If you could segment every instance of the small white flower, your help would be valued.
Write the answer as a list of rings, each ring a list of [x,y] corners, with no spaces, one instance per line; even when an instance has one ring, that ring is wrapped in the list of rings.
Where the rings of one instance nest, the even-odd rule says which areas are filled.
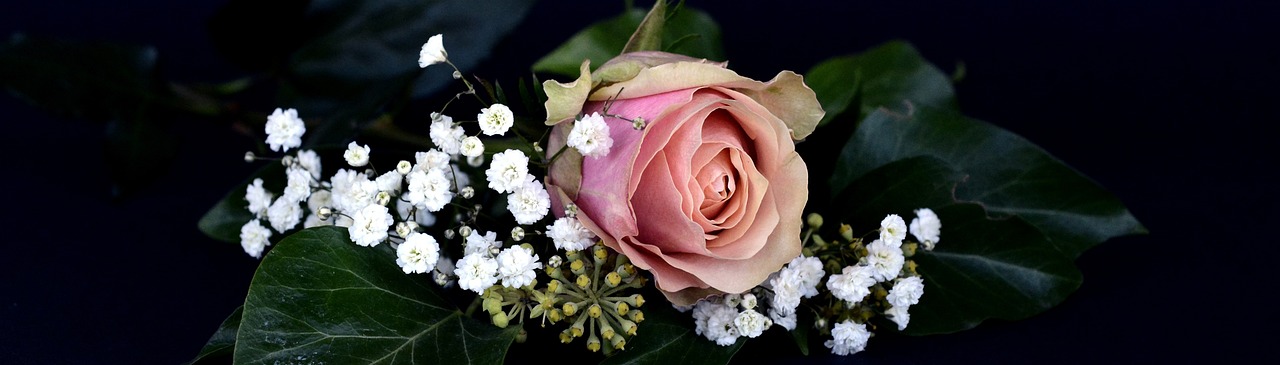
[[[892,306],[905,308],[911,305],[917,304],[923,293],[924,285],[922,278],[918,276],[910,276],[912,277],[903,278],[896,280],[894,285],[887,295],[886,299]]]
[[[728,346],[734,344],[739,336],[739,331],[734,323],[739,313],[735,308],[711,301],[703,300],[696,303],[693,309],[692,314],[695,320],[695,333],[703,336],[722,346]]]
[[[613,143],[608,125],[603,118],[598,113],[594,113],[575,122],[573,127],[567,138],[566,144],[570,147],[577,149],[583,155],[589,157],[602,157],[607,156]]]
[[[845,266],[840,274],[834,274],[829,277],[827,283],[827,287],[835,297],[844,300],[850,304],[857,304],[870,293],[869,288],[876,283],[873,277],[875,273],[871,267],[861,265]]]
[[[483,134],[488,135],[501,135],[506,133],[513,124],[514,118],[512,111],[506,106],[502,104],[495,103],[489,107],[481,109],[481,113],[477,116],[479,124]]]
[[[909,227],[910,233],[918,239],[926,251],[932,250],[939,241],[940,237],[941,224],[939,219],[933,211],[927,208],[914,210],[917,217],[912,220]]]
[[[298,167],[290,167],[286,169],[287,184],[283,194],[283,199],[299,203],[310,197],[311,193],[311,173],[304,168]]]
[[[483,155],[484,151],[484,144],[477,136],[468,136],[462,139],[460,147],[460,154],[469,158],[479,157]]]
[[[396,172],[402,175],[406,175],[412,171],[413,164],[406,160],[402,160],[397,163],[396,168]]]
[[[870,333],[864,324],[856,323],[850,320],[846,320],[835,324],[831,332],[833,339],[825,341],[824,346],[832,349],[833,354],[844,356],[863,351],[870,337]]]
[[[518,224],[526,225],[534,223],[546,216],[549,211],[550,205],[550,200],[549,195],[541,183],[534,181],[529,177],[522,187],[508,195],[508,210],[512,213],[514,218]]]
[[[762,314],[754,310],[749,309],[741,312],[735,317],[734,324],[738,331],[739,335],[751,338],[759,337],[768,327],[772,326],[772,321]]]
[[[404,177],[404,176],[395,171],[390,171],[381,175],[375,179],[375,182],[379,191],[386,192],[393,195],[398,194],[401,189]]]
[[[489,167],[486,171],[486,178],[488,182],[488,186],[499,193],[505,193],[514,191],[518,189],[531,179],[528,168],[529,158],[521,151],[513,149],[508,149],[494,155]]]
[[[303,213],[299,202],[292,201],[283,197],[274,201],[268,209],[267,218],[272,228],[279,232],[284,232],[295,227],[301,222]]]
[[[444,48],[441,34],[436,34],[428,39],[428,40],[421,48],[418,62],[421,69],[431,65],[448,61],[447,60],[447,52]]]
[[[501,251],[496,258],[499,265],[499,276],[504,287],[513,288],[519,288],[533,283],[536,276],[536,270],[543,266],[539,261],[539,257],[528,248],[521,246],[512,246]]]
[[[413,168],[413,170],[428,172],[432,170],[444,170],[449,164],[450,158],[448,154],[438,149],[432,149],[426,152],[419,152],[415,153],[415,158],[416,164]]]
[[[348,164],[354,167],[362,167],[367,165],[369,161],[369,154],[372,150],[366,145],[362,146],[357,144],[356,142],[350,142],[347,149],[344,153],[344,158]]]
[[[370,247],[376,246],[388,237],[388,230],[394,222],[393,218],[386,207],[375,204],[371,204],[356,212],[353,218],[353,223],[348,229],[350,237],[354,243],[361,246]]]
[[[452,117],[436,113],[432,113],[432,121],[429,128],[429,136],[433,144],[440,150],[450,155],[455,155],[459,153],[461,141],[465,133],[462,127],[454,126]]]
[[[258,220],[254,219],[243,225],[240,231],[240,238],[242,247],[246,253],[255,258],[260,258],[265,247],[270,245],[269,239],[273,233],[261,224]]]
[[[469,255],[473,253],[479,253],[485,255],[490,255],[490,250],[494,248],[501,248],[501,241],[496,241],[496,232],[483,232],[473,229],[469,235],[464,238],[464,255]]]
[[[362,209],[366,206],[374,203],[378,190],[376,182],[370,181],[365,174],[349,170],[342,169],[331,179],[332,185],[332,198],[335,208],[344,213],[351,214]]]
[[[409,183],[407,192],[404,196],[406,200],[418,207],[431,212],[436,212],[440,210],[452,200],[454,194],[450,189],[450,182],[445,176],[442,170],[434,169],[429,172],[415,171],[407,176]]]
[[[454,272],[456,274],[458,282],[460,288],[473,291],[477,293],[483,293],[484,290],[496,284],[498,280],[498,262],[494,259],[479,253],[474,253],[465,256],[456,263],[457,267]]]
[[[898,276],[905,262],[905,258],[901,249],[898,245],[893,245],[880,240],[876,240],[867,246],[867,257],[865,257],[869,265],[873,270],[873,276],[877,282],[881,282],[891,280]]]
[[[265,216],[273,198],[273,194],[263,188],[263,180],[260,178],[255,178],[252,183],[246,187],[245,199],[248,203],[248,210],[258,218]]]
[[[907,307],[892,306],[884,312],[885,316],[898,325],[898,331],[904,330],[908,326],[910,319],[910,315]]]
[[[584,250],[590,247],[594,244],[594,234],[588,230],[575,218],[566,216],[556,219],[553,224],[547,227],[548,235],[552,240],[557,249],[568,251],[579,251]]]
[[[312,150],[300,150],[297,154],[296,161],[300,166],[310,172],[313,179],[318,181],[322,175],[321,161],[316,152]]]
[[[291,148],[295,148],[301,146],[301,137],[306,131],[304,122],[298,118],[296,109],[290,109],[284,110],[277,108],[272,114],[268,116],[265,128],[267,135],[266,141],[270,147],[272,151],[287,151]]]
[[[818,295],[817,285],[820,284],[825,272],[822,266],[821,260],[815,257],[807,257],[802,255],[793,259],[787,266],[795,271],[799,281],[798,285],[804,298],[810,298]]]
[[[396,262],[406,274],[417,273],[426,273],[432,271],[435,267],[439,259],[439,252],[440,248],[436,239],[428,234],[417,232],[412,232],[406,237],[404,242],[399,245],[396,250],[397,254],[397,258]]]
[[[785,317],[794,315],[797,307],[799,306],[802,295],[800,287],[802,281],[796,269],[787,267],[772,276],[768,283],[773,293],[770,303],[771,312],[771,316]]]
[[[902,242],[905,238],[907,233],[907,227],[905,221],[899,216],[894,214],[890,214],[883,219],[881,223],[880,234],[880,241],[896,246],[900,246]]]
[[[758,298],[753,294],[749,293],[745,293],[741,295],[741,299],[739,305],[745,310],[750,310],[755,308],[758,304]]]
[[[787,314],[771,310],[768,317],[776,324],[789,331],[796,329],[797,320],[797,316],[794,312]]]

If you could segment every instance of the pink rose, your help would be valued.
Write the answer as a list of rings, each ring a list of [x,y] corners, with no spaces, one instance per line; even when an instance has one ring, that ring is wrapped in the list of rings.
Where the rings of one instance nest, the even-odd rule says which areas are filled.
[[[767,83],[742,77],[718,63],[660,52],[639,52],[620,55],[591,74],[585,62],[579,79],[569,84],[546,82],[548,124],[555,125],[547,151],[549,156],[561,150],[576,115],[598,112],[605,116],[614,143],[607,156],[585,158],[570,148],[555,160],[546,179],[555,212],[562,214],[566,201],[577,205],[579,220],[609,247],[628,256],[635,265],[652,273],[659,289],[676,305],[688,305],[708,295],[751,290],[800,253],[801,216],[807,199],[807,165],[795,151],[793,142],[810,134],[824,114],[814,94],[797,74],[785,70]],[[643,118],[644,130],[635,130],[632,121]]]

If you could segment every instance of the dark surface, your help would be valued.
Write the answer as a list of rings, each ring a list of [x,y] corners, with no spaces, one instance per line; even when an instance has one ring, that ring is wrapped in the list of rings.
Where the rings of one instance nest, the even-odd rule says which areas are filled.
[[[1117,195],[1152,234],[1111,240],[1085,253],[1078,261],[1085,279],[1083,286],[1058,307],[1025,321],[985,323],[976,329],[951,335],[911,338],[884,335],[873,338],[868,351],[846,358],[823,356],[803,358],[786,341],[774,349],[750,343],[737,358],[741,363],[773,359],[862,363],[1192,363],[1275,358],[1267,351],[1278,315],[1261,296],[1277,289],[1268,268],[1278,252],[1269,232],[1280,217],[1280,200],[1271,177],[1278,164],[1274,136],[1261,128],[1277,121],[1280,50],[1275,43],[1277,6],[1266,2],[1179,1],[1160,5],[1131,1],[955,2],[928,1],[852,2],[835,7],[795,2],[783,10],[774,2],[690,1],[689,5],[710,11],[721,24],[730,67],[749,77],[766,78],[783,69],[802,71],[828,57],[855,52],[894,38],[912,41],[925,56],[948,72],[963,61],[968,77],[956,87],[963,111],[1029,138]],[[241,304],[256,263],[236,246],[206,239],[194,225],[202,213],[253,169],[239,159],[252,143],[223,124],[178,120],[173,128],[180,147],[174,163],[142,191],[114,200],[107,175],[100,124],[53,117],[12,97],[0,98],[5,155],[6,229],[0,270],[0,364],[177,364],[192,358],[228,313]],[[0,4],[0,36],[13,32],[156,45],[165,75],[181,81],[222,81],[240,74],[213,51],[203,25],[221,3],[144,1],[90,2],[21,0]],[[500,79],[524,75],[521,70],[591,21],[615,14],[621,7],[612,3],[545,1],[535,6],[523,25],[475,74]]]

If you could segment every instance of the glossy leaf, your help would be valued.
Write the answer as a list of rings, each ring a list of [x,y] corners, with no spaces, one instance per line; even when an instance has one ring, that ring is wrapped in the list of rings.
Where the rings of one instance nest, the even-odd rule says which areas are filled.
[[[826,113],[819,125],[823,125],[840,116],[852,105],[858,119],[876,109],[882,107],[897,111],[905,111],[912,107],[954,107],[956,103],[951,79],[921,56],[914,47],[904,42],[897,41],[887,43],[859,54],[832,58],[817,65],[806,73],[806,82],[815,92]]]
[[[619,351],[604,360],[602,364],[727,364],[749,339],[741,337],[735,344],[728,346],[721,346],[695,333],[692,317],[686,313],[679,313],[666,303],[655,303],[644,307],[645,321],[639,325],[639,330],[628,345],[626,351]]]
[[[468,318],[437,292],[428,275],[405,275],[395,263],[395,256],[387,243],[373,248],[357,246],[350,241],[344,228],[319,227],[300,231],[284,239],[264,258],[250,285],[235,351],[236,364],[307,363],[412,364],[501,363],[518,330],[515,326],[503,329]]]
[[[238,331],[243,311],[243,307],[237,307],[224,321],[195,358],[186,365],[194,365],[224,363],[230,362],[236,341],[236,335]]]
[[[840,221],[850,223],[855,232],[874,231],[885,214],[897,214],[910,222],[917,208],[930,208],[937,213],[942,223],[941,239],[934,251],[919,251],[912,259],[919,265],[918,272],[925,278],[925,291],[920,303],[911,307],[911,321],[905,332],[914,335],[954,332],[974,327],[985,320],[995,318],[1011,320],[1025,318],[1057,305],[1080,285],[1081,277],[1071,258],[1058,251],[1038,229],[1017,217],[991,218],[980,205],[958,201],[951,194],[968,183],[968,177],[937,158],[923,156],[896,161],[872,170],[857,181],[839,201],[850,208]]]
[[[255,217],[247,210],[248,202],[244,199],[247,186],[256,178],[263,178],[265,189],[275,192],[278,196],[283,190],[285,183],[285,169],[280,163],[267,163],[242,183],[234,188],[208,211],[201,218],[198,222],[198,227],[205,235],[221,241],[235,243],[241,242],[239,236],[241,227]]]
[[[597,67],[620,53],[647,13],[640,9],[631,9],[616,17],[595,23],[576,34],[562,45],[535,63],[532,68],[536,71],[572,77],[578,76],[579,68],[584,59],[590,59],[592,68]],[[684,6],[675,9],[669,8],[665,11],[668,16],[662,26],[662,50],[685,55],[719,61],[724,59],[720,30],[718,24],[704,12]]]
[[[1110,238],[1126,235],[1145,233],[1145,229],[1116,197],[1089,179],[1027,140],[990,124],[963,116],[951,110],[919,107],[912,114],[901,114],[885,110],[876,111],[863,120],[850,140],[842,149],[835,171],[829,181],[832,192],[863,188],[849,183],[870,171],[898,160],[919,156],[931,156],[946,162],[969,177],[956,189],[955,196],[957,200],[980,203],[994,216],[1017,216],[1044,232],[1054,246],[1066,256],[1074,258],[1087,249]]]

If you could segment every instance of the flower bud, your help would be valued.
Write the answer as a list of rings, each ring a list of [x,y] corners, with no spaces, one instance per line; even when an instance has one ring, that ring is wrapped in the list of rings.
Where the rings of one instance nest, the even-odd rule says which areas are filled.
[[[458,233],[463,239],[467,239],[471,234],[473,231],[471,227],[465,225],[458,228]]]
[[[574,337],[572,334],[571,328],[567,328],[559,333],[559,338],[562,344],[566,344],[570,343]]]
[[[458,70],[454,70],[452,74],[453,79],[457,80],[462,78],[462,74]]]
[[[521,227],[517,226],[512,229],[511,234],[511,238],[515,241],[520,241],[524,238],[525,234],[524,229]]]
[[[515,338],[515,342],[518,343],[524,343],[527,341],[528,335],[527,331],[522,328],[517,334]]]
[[[579,288],[586,289],[589,285],[590,287],[591,280],[588,276],[584,275],[579,275],[576,280],[575,283]]]
[[[605,282],[610,288],[617,287],[621,283],[622,277],[616,272],[609,272],[605,278]]]
[[[245,152],[244,159],[246,163],[251,163],[255,161],[256,159],[256,155],[251,151]]]
[[[598,303],[593,303],[587,310],[587,315],[591,318],[599,318],[603,314],[603,310]]]
[[[412,164],[406,160],[402,160],[397,163],[396,168],[397,172],[402,175],[406,175],[410,173],[412,169]]]
[[[454,230],[450,229],[446,229],[443,233],[444,237],[447,239],[452,239],[456,236]]]
[[[646,124],[644,118],[640,117],[636,117],[632,122],[632,125],[635,130],[640,131],[638,130],[643,130]]]
[[[609,340],[613,338],[616,332],[608,323],[610,321],[598,321],[600,329],[600,334],[605,340]]]
[[[509,318],[505,312],[500,311],[492,315],[491,318],[494,325],[500,328],[506,328],[509,323]]]
[[[562,307],[563,314],[567,316],[574,316],[577,312],[577,304],[572,302],[566,302]],[[577,335],[574,336],[577,337]]]
[[[614,349],[623,350],[625,347],[626,342],[623,336],[615,336],[610,340],[612,345]]]
[[[618,315],[626,315],[626,314],[630,309],[629,305],[624,301],[619,301],[615,306],[615,310]]]
[[[473,187],[469,186],[466,186],[461,189],[460,190],[460,195],[465,199],[470,199],[474,197],[475,191]]]
[[[818,229],[823,225],[824,221],[822,216],[816,213],[810,213],[807,217],[806,221],[809,227],[813,229]]]
[[[562,265],[563,261],[562,257],[557,255],[554,255],[549,258],[547,263],[549,267],[554,268],[558,268]]]
[[[379,191],[376,197],[376,203],[383,206],[387,206],[391,200],[390,194],[385,191]]]
[[[644,321],[644,316],[642,311],[638,310],[631,310],[633,311],[629,311],[628,316],[630,320],[636,323],[640,323]]]
[[[853,234],[851,226],[847,224],[841,224],[839,228],[839,235],[847,241],[853,242]]]
[[[287,167],[288,166],[292,165],[294,161],[294,157],[291,155],[286,155],[280,160],[282,165]]]
[[[479,167],[484,164],[485,158],[484,154],[476,156],[469,156],[466,160],[468,165],[472,167]]]
[[[326,206],[319,209],[317,213],[317,217],[322,220],[327,220],[331,218],[333,214],[332,208]]]

